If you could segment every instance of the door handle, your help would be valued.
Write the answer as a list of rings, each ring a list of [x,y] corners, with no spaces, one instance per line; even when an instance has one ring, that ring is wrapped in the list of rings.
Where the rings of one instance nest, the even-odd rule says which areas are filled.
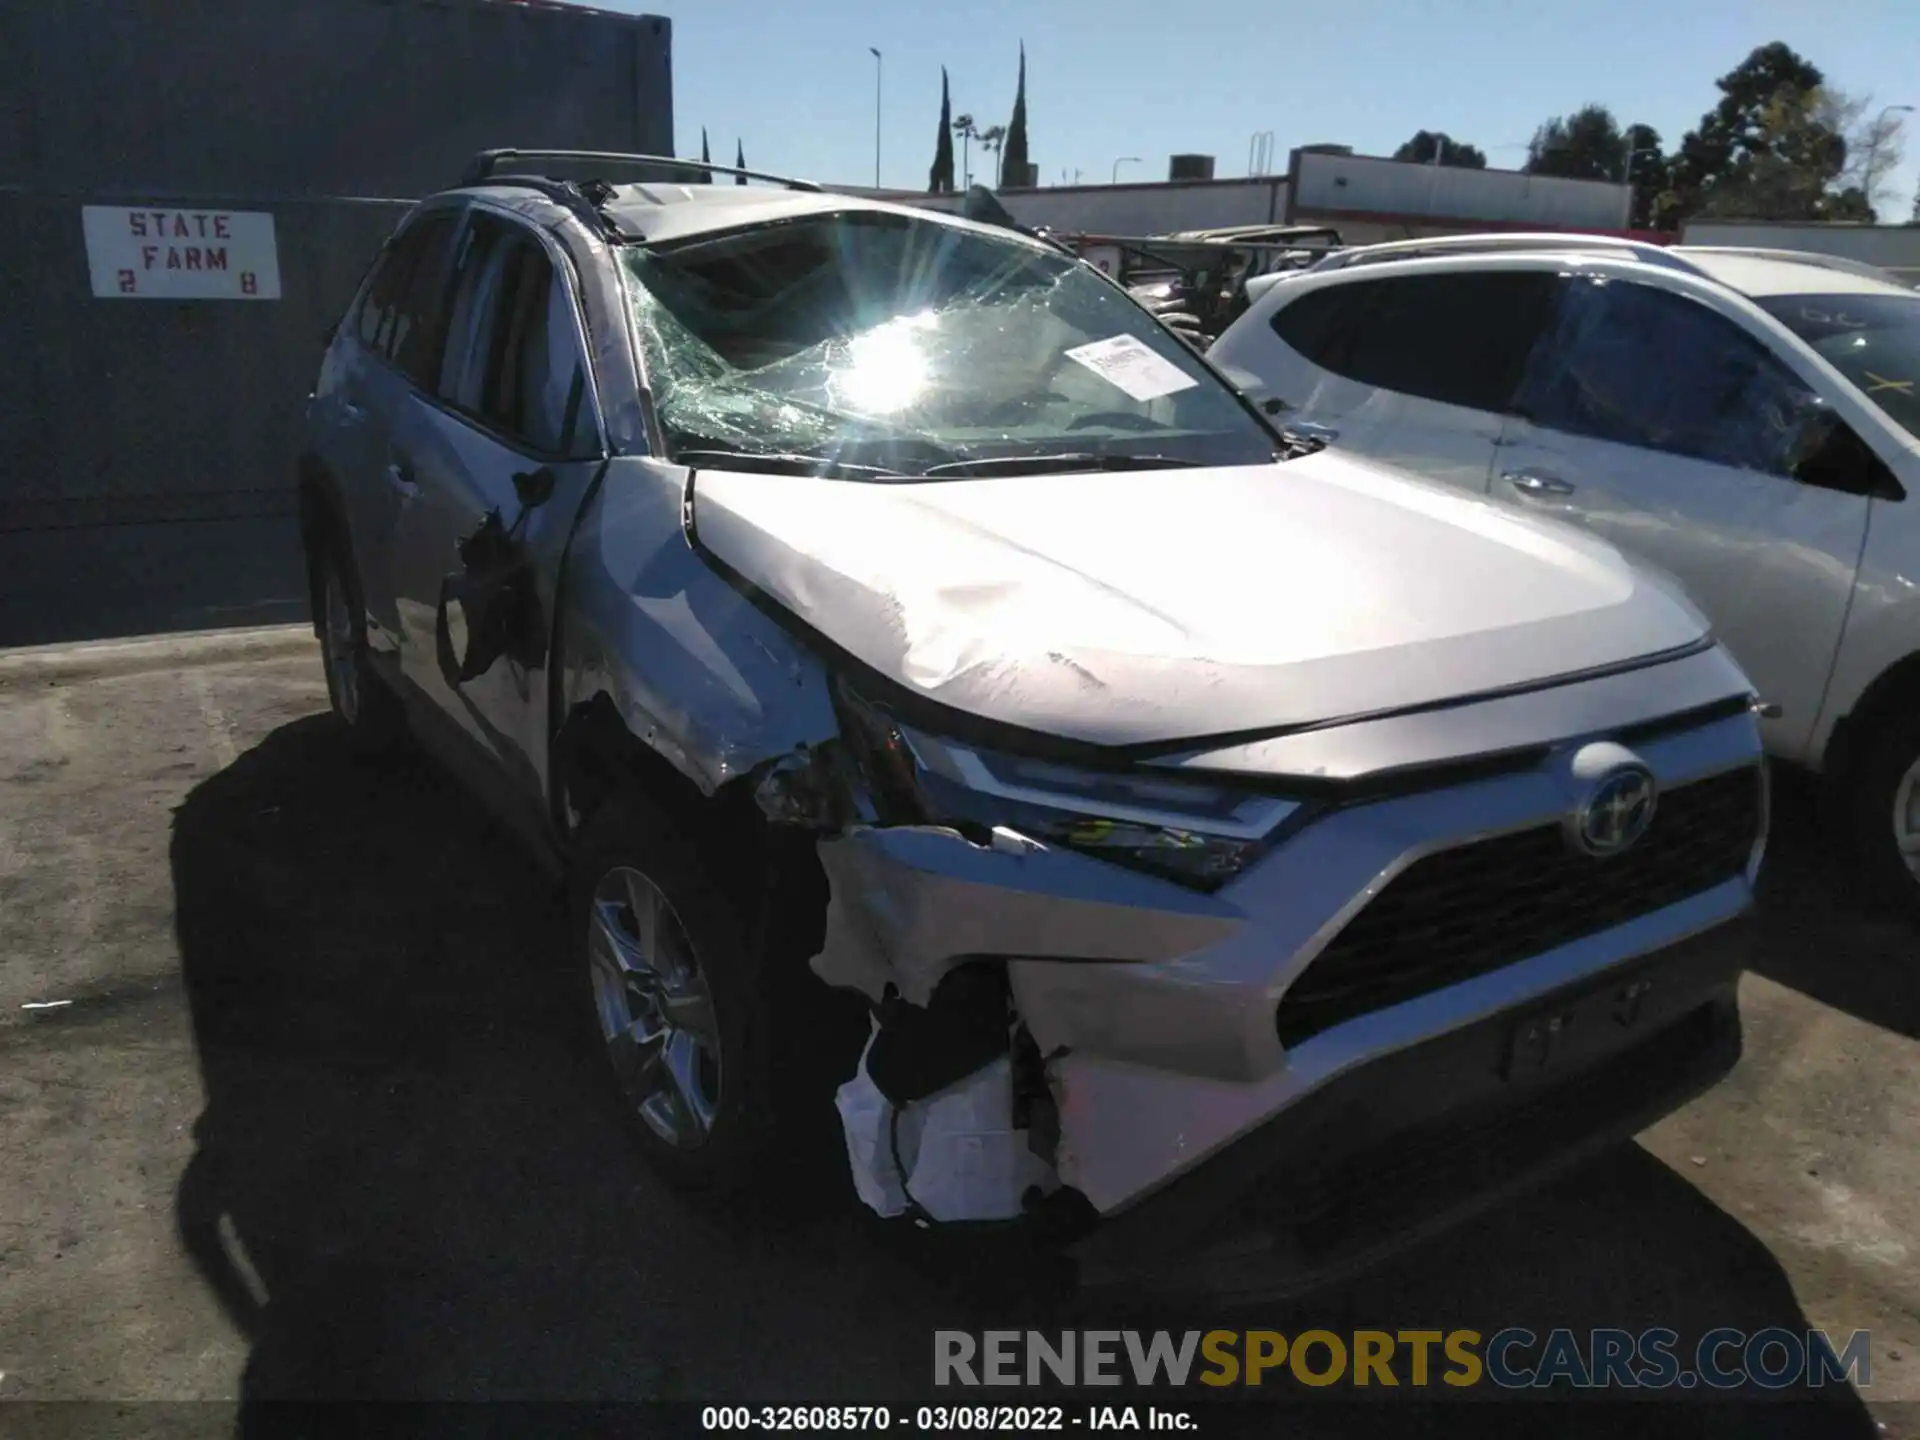
[[[406,499],[416,498],[420,492],[420,488],[414,478],[414,474],[411,464],[402,458],[396,458],[390,462],[386,468],[385,475],[390,486]]]
[[[1549,473],[1531,469],[1522,469],[1505,472],[1502,477],[1514,488],[1524,494],[1534,496],[1550,495],[1563,496],[1573,494],[1575,486]]]
[[[1294,434],[1304,439],[1321,441],[1329,444],[1338,439],[1339,432],[1336,428],[1315,422],[1307,421],[1298,421],[1289,423],[1283,427],[1284,431]]]

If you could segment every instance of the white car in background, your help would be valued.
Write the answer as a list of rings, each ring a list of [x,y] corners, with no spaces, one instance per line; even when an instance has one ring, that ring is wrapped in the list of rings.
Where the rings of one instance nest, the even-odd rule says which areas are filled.
[[[1762,693],[1769,753],[1823,774],[1845,802],[1870,877],[1911,911],[1920,913],[1920,296],[1873,267],[1833,257],[1755,249],[1657,246],[1569,235],[1503,235],[1402,242],[1346,250],[1267,288],[1208,354],[1281,424],[1457,487],[1578,524],[1672,573],[1690,592]]]

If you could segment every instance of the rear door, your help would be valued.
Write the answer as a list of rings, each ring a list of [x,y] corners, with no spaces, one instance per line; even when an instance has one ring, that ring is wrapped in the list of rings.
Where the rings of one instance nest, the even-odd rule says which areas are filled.
[[[509,772],[519,792],[539,794],[544,788],[546,699],[544,641],[550,630],[554,575],[565,538],[603,452],[576,296],[566,261],[535,229],[493,212],[476,211],[460,239],[454,269],[450,314],[432,393],[416,396],[399,448],[415,490],[403,513],[395,556],[403,631],[403,670],[416,687]],[[462,679],[445,664],[449,652],[460,654],[483,615],[449,598],[449,588],[473,574],[462,545],[495,515],[529,566],[528,610],[515,612],[530,642],[501,655],[481,673]],[[543,473],[552,486],[552,498],[523,512],[518,478]]]
[[[357,307],[346,317],[337,375],[324,396],[316,396],[316,421],[325,441],[323,455],[342,484],[372,646],[391,652],[397,638],[392,551],[405,494],[390,470],[391,430],[407,403],[410,380],[405,366],[418,366],[437,302],[435,279],[443,277],[457,221],[455,212],[436,210],[419,215],[389,241],[369,277]]]
[[[1276,418],[1312,433],[1326,432],[1337,446],[1479,494],[1486,490],[1508,403],[1544,324],[1553,292],[1552,276],[1545,270],[1426,267],[1416,272],[1348,280],[1307,291],[1274,313],[1271,329],[1287,355],[1275,366],[1272,395],[1290,407]]]
[[[1762,724],[1770,749],[1796,757],[1811,736],[1847,613],[1868,521],[1869,499],[1794,479],[1788,437],[1811,388],[1754,334],[1700,298],[1625,278],[1585,273],[1565,279],[1556,319],[1515,399],[1526,418],[1512,420],[1500,453],[1495,495],[1535,511],[1575,521],[1678,578],[1766,699],[1784,712]]]

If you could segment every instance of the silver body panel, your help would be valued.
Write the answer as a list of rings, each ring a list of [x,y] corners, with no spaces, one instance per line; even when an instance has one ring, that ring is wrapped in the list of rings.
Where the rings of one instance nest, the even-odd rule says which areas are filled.
[[[534,664],[510,661],[450,692],[422,646],[426,581],[484,507],[504,503],[498,474],[476,494],[447,479],[437,521],[371,491],[342,411],[363,388],[406,384],[344,333],[331,347],[313,409],[316,454],[335,474],[368,579],[367,616],[395,679],[456,721],[450,736],[493,771],[516,814],[545,816],[545,843],[567,844],[552,750],[567,721],[604,701],[629,735],[707,796],[840,737],[832,681],[850,660],[909,694],[987,725],[1091,747],[1154,745],[1156,765],[1259,778],[1349,784],[1425,768],[1539,750],[1496,775],[1434,780],[1321,816],[1213,894],[1015,837],[983,846],[935,826],[844,827],[816,844],[832,895],[818,974],[876,998],[890,985],[918,1004],[967,956],[1005,956],[1017,1005],[1044,1052],[1062,1119],[1059,1171],[1104,1213],[1132,1204],[1340,1073],[1737,917],[1751,902],[1751,873],[1635,921],[1330,1028],[1288,1053],[1274,1035],[1274,1007],[1323,945],[1401,869],[1425,853],[1563,818],[1579,801],[1567,765],[1581,742],[1706,706],[1721,714],[1639,743],[1635,753],[1664,786],[1760,762],[1749,685],[1684,598],[1600,541],[1332,453],[1269,466],[888,485],[687,469],[658,458],[644,374],[607,244],[561,204],[505,185],[455,197],[525,219],[566,259],[599,406],[603,455],[565,467],[527,542],[548,642]],[[416,407],[449,468],[476,441],[422,395],[381,403]]]
[[[886,485],[707,470],[693,482],[692,527],[702,548],[864,664],[931,701],[1009,725],[1100,745],[1121,746],[1317,723],[1451,700],[1634,662],[1701,642],[1707,627],[1678,592],[1583,538],[1330,451],[1273,466]]]

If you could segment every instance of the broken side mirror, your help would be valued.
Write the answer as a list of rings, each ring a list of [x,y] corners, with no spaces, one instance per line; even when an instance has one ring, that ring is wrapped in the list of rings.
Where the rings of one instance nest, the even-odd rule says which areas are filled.
[[[523,511],[537,508],[551,498],[557,484],[557,476],[550,467],[542,466],[532,471],[517,473],[512,477],[515,491]]]

